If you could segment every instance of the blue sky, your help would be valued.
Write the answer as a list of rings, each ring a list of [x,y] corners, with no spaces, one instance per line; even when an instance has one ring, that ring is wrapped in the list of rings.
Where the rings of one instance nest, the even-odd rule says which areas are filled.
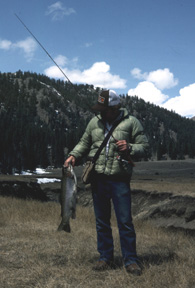
[[[86,83],[105,88],[112,89],[121,94],[136,95],[144,100],[166,108],[186,117],[195,116],[195,10],[195,0],[71,0],[67,1],[43,0],[6,0],[1,2],[0,17],[0,72],[29,71],[44,74],[50,77],[64,79],[63,75],[14,15],[15,12],[34,34],[67,75],[73,83]]]

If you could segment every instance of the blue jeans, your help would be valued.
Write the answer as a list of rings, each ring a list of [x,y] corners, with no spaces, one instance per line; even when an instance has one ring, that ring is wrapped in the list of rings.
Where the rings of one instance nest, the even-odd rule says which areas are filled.
[[[134,228],[132,221],[131,210],[131,197],[130,186],[129,181],[125,182],[122,182],[110,180],[106,177],[97,177],[95,181],[92,184],[92,191],[94,207],[95,214],[96,218],[97,240],[97,247],[100,254],[100,260],[109,261],[113,261],[114,251],[114,246],[111,225],[110,221],[111,217],[111,199],[114,206],[119,231],[121,248],[123,258],[125,266],[137,262],[136,245],[136,236]]]

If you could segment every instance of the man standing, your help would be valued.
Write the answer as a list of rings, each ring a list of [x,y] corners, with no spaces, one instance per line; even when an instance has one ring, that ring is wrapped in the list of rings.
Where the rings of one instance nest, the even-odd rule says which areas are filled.
[[[99,111],[100,115],[94,117],[89,123],[80,141],[70,153],[64,165],[67,166],[71,163],[75,165],[76,160],[88,154],[89,158],[93,158],[98,149],[108,132],[117,121],[118,124],[106,145],[101,152],[95,164],[95,170],[91,184],[96,221],[97,239],[97,247],[100,255],[99,260],[93,269],[99,271],[108,269],[113,264],[114,250],[112,231],[110,222],[111,216],[111,200],[112,200],[117,220],[120,238],[121,249],[125,267],[127,272],[137,275],[141,275],[141,269],[139,266],[136,251],[136,235],[132,221],[131,208],[131,200],[130,183],[133,167],[131,157],[143,157],[148,146],[148,142],[143,130],[141,123],[134,117],[129,115],[125,108],[121,108],[120,97],[112,90],[103,90],[100,94],[96,105],[91,108],[95,111]]]

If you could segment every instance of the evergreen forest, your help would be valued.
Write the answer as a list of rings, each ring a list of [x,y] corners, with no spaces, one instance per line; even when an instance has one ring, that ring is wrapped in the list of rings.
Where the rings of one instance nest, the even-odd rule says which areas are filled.
[[[44,75],[28,72],[17,71],[16,73],[0,73],[0,133],[1,137],[0,146],[0,173],[8,174],[19,173],[24,170],[29,170],[33,171],[38,167],[45,168],[49,166],[57,167],[61,167],[67,154],[77,143],[81,137],[89,120],[95,115],[90,111],[90,107],[96,102],[100,88],[94,88],[93,85],[74,85],[61,80],[52,79]],[[150,148],[144,160],[157,160],[194,158],[195,156],[195,121],[181,116],[172,111],[164,109],[143,100],[135,96],[121,95],[122,106],[127,108],[130,113],[139,119],[144,127],[147,136],[149,140]]]

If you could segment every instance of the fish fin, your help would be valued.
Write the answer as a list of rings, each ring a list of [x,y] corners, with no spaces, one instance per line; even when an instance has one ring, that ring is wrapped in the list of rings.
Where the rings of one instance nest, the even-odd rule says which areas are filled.
[[[68,223],[61,222],[57,230],[58,231],[64,231],[70,233],[71,231],[70,224]]]
[[[71,214],[70,214],[72,219],[76,219],[76,205],[72,205],[71,210]],[[75,204],[76,204],[76,203],[75,202]]]
[[[62,231],[63,229],[63,223],[61,222],[57,230],[58,231]]]
[[[71,231],[70,224],[67,224],[63,226],[63,230],[66,232],[70,233]]]
[[[72,219],[76,219],[76,206],[77,198],[74,196],[77,194],[72,195],[75,197],[72,197],[71,206],[71,217]]]
[[[71,219],[72,217],[72,219],[76,219],[76,211],[74,211],[76,210],[72,211]]]

